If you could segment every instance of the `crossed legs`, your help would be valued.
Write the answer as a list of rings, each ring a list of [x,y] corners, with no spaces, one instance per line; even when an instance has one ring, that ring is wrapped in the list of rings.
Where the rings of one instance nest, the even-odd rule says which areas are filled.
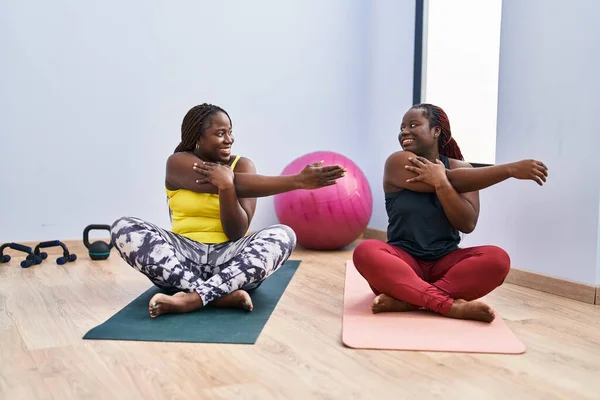
[[[168,291],[177,292],[173,295],[159,293],[152,298],[149,305],[150,316],[154,317],[167,313],[180,313],[193,311],[210,304],[219,307],[237,307],[252,310],[252,301],[247,291],[255,289],[288,259],[296,244],[295,234],[289,227],[282,225],[275,225],[245,237],[237,241],[218,244],[203,244],[165,230],[155,225],[134,217],[123,217],[113,223],[111,230],[112,241],[119,254],[128,264],[142,273],[156,285]]]
[[[367,281],[376,295],[372,307],[373,312],[398,311],[406,311],[423,308],[451,318],[469,319],[490,322],[494,319],[494,312],[487,304],[477,300],[490,292],[503,283],[510,269],[510,259],[505,251],[495,246],[480,246],[456,250],[438,260],[429,262],[417,260],[405,251],[381,241],[370,239],[360,243],[354,251],[353,259],[356,269]]]

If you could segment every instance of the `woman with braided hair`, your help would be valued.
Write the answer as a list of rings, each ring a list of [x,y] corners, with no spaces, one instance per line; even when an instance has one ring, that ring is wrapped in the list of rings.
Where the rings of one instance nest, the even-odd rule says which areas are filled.
[[[174,294],[158,293],[150,300],[149,309],[150,317],[154,318],[162,314],[190,312],[208,306],[241,308],[251,311],[253,306],[249,291],[255,289],[288,259],[296,245],[296,236],[292,229],[284,225],[275,225],[247,235],[255,210],[257,198],[298,189],[315,189],[334,184],[346,171],[340,166],[322,166],[320,162],[307,166],[300,174],[287,176],[259,176],[252,161],[247,158],[230,154],[234,141],[230,116],[221,108],[210,104],[201,104],[190,109],[183,119],[181,142],[167,161],[165,183],[172,225],[170,232],[137,217],[123,217],[114,222],[111,229],[112,242],[120,255],[128,264],[145,275],[156,285]]]
[[[430,104],[417,104],[410,108],[403,118],[400,129],[399,141],[403,150],[393,153],[386,161],[384,175],[384,191],[388,218],[387,243],[372,239],[361,242],[354,250],[353,259],[356,269],[367,281],[376,295],[371,306],[372,312],[401,312],[423,308],[447,317],[491,322],[494,318],[494,311],[479,299],[502,284],[510,269],[510,258],[504,250],[496,246],[481,246],[459,249],[460,233],[470,233],[475,229],[479,214],[479,191],[510,178],[529,179],[543,185],[548,175],[546,166],[540,161],[526,160],[508,164],[476,168],[465,162],[456,141],[452,137],[448,117],[442,109]]]

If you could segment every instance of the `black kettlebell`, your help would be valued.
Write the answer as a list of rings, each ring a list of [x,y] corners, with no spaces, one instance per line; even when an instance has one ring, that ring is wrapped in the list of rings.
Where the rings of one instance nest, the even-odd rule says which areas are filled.
[[[108,243],[101,241],[96,241],[90,244],[89,239],[89,232],[92,230],[108,230],[110,233],[110,225],[97,224],[93,224],[86,227],[83,232],[83,242],[85,246],[88,250],[89,255],[92,260],[104,260],[108,258],[111,250],[113,246],[112,242]]]

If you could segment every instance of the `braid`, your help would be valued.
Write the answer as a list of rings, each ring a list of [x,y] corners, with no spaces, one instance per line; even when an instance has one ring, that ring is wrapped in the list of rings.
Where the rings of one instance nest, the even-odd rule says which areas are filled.
[[[412,109],[422,109],[425,115],[429,119],[430,128],[436,127],[440,127],[441,134],[438,140],[438,153],[447,157],[464,161],[464,158],[458,145],[452,136],[448,116],[442,108],[428,103],[422,103],[413,106]]]
[[[205,129],[210,125],[210,117],[216,113],[221,112],[225,113],[231,122],[230,118],[226,111],[215,105],[205,103],[200,105],[195,106],[188,111],[183,120],[181,128],[181,142],[176,148],[174,152],[178,152],[193,151],[200,136],[204,134]]]

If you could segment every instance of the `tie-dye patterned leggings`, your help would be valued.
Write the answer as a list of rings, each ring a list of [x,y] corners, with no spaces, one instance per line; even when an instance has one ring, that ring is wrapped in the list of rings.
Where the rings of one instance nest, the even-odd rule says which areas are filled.
[[[116,250],[127,263],[148,277],[155,285],[168,291],[197,292],[205,305],[238,289],[249,290],[255,289],[288,259],[296,245],[296,235],[292,229],[284,225],[274,225],[232,242],[217,244],[208,244],[200,243],[169,231],[135,217],[123,217],[114,222],[111,228],[111,238]]]

